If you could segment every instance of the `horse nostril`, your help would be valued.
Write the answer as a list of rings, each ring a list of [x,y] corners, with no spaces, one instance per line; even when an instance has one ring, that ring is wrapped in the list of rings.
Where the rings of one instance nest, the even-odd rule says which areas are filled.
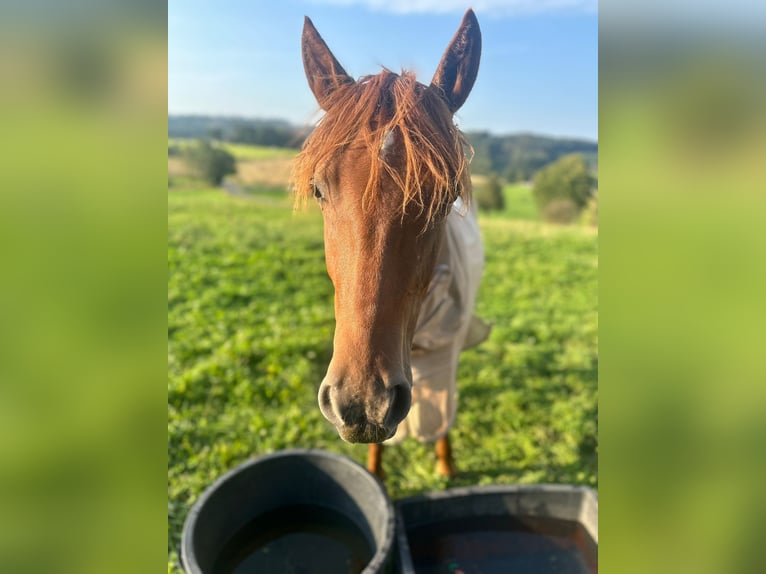
[[[343,385],[342,381],[325,379],[318,390],[318,401],[321,411],[325,418],[337,428],[342,438],[348,442],[380,442],[390,437],[400,422],[406,417],[411,405],[411,386],[405,381],[386,388],[382,379],[376,380],[374,385],[364,393],[349,393],[349,385]]]
[[[401,383],[395,386],[391,389],[392,397],[385,423],[388,427],[397,425],[406,417],[410,410],[412,397],[410,387],[406,384]]]
[[[334,425],[336,426],[340,423],[339,416],[333,402],[333,386],[325,381],[323,381],[318,392],[318,401],[320,410],[325,418]]]
[[[331,388],[329,385],[322,384],[319,390],[319,403],[321,408],[331,410],[332,407],[330,394]]]

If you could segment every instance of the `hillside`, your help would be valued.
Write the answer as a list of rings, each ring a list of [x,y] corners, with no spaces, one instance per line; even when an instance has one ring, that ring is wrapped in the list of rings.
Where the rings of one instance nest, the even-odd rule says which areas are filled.
[[[484,174],[494,172],[510,181],[522,181],[530,179],[539,169],[565,155],[579,153],[583,155],[591,169],[596,170],[597,166],[598,143],[592,141],[569,138],[557,138],[533,134],[518,134],[498,136],[485,132],[467,132],[466,136],[474,149],[475,155],[471,167],[473,173]]]
[[[302,135],[306,132],[306,128],[297,127],[284,120],[217,116],[175,115],[168,115],[168,138],[197,139],[208,138],[246,144],[298,148],[302,142]]]
[[[472,164],[472,172],[478,174],[496,173],[509,181],[524,181],[530,179],[537,170],[567,154],[580,153],[584,155],[590,167],[595,171],[597,167],[598,142],[571,138],[559,138],[534,134],[495,135],[488,132],[467,132],[466,136],[474,149],[475,155]],[[211,138],[229,142],[265,146],[299,148],[304,138],[310,131],[310,127],[293,125],[285,120],[210,116],[172,116],[168,117],[168,137],[173,138]]]

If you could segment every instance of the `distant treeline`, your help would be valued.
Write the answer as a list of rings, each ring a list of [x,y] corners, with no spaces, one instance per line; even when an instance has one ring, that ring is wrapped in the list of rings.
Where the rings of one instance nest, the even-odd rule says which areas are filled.
[[[591,170],[596,171],[597,165],[598,143],[586,140],[557,138],[530,134],[519,134],[500,136],[493,135],[486,132],[470,132],[465,135],[474,148],[475,155],[471,167],[473,173],[484,174],[495,173],[509,181],[528,181],[538,170],[563,156],[575,153],[582,154]]]
[[[596,142],[577,139],[556,138],[531,134],[519,134],[499,136],[484,132],[469,132],[465,135],[474,148],[475,155],[471,167],[472,172],[478,174],[495,173],[510,181],[521,181],[531,179],[538,170],[565,155],[576,153],[582,154],[591,169],[596,171],[598,146]],[[284,120],[277,120],[206,116],[168,116],[168,135],[172,138],[212,139],[254,145],[299,148],[306,137],[310,132],[310,128],[295,126]]]
[[[300,148],[307,132],[306,128],[297,128],[285,120],[257,119],[230,117],[202,116],[168,116],[168,137],[172,138],[211,139],[246,144],[279,147]]]

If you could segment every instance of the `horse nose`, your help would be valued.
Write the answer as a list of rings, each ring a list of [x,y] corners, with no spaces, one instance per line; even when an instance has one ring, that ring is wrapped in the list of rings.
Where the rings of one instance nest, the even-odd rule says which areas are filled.
[[[320,409],[327,420],[336,427],[341,437],[348,442],[357,443],[379,443],[393,436],[399,423],[406,417],[411,405],[411,391],[409,382],[401,381],[386,386],[379,377],[360,392],[354,389],[358,387],[343,379],[333,380],[327,376],[320,386],[318,397]]]
[[[410,385],[405,382],[400,382],[391,388],[392,397],[385,420],[386,424],[393,427],[395,429],[398,425],[408,414],[411,406],[412,395]]]

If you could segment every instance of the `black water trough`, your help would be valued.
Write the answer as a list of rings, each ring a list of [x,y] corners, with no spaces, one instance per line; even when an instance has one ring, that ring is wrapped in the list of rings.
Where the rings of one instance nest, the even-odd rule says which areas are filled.
[[[559,485],[500,485],[455,489],[403,499],[397,502],[397,570],[403,574],[428,574],[447,571],[453,574],[481,572],[485,574],[513,572],[527,574],[597,574],[598,506],[596,492],[586,487]]]
[[[254,459],[225,474],[204,492],[191,509],[184,525],[181,546],[181,563],[187,574],[244,574],[250,572],[298,572],[305,573],[352,572],[369,574],[387,572],[392,568],[395,527],[395,516],[392,504],[379,481],[358,464],[342,456],[318,450],[286,450]]]

